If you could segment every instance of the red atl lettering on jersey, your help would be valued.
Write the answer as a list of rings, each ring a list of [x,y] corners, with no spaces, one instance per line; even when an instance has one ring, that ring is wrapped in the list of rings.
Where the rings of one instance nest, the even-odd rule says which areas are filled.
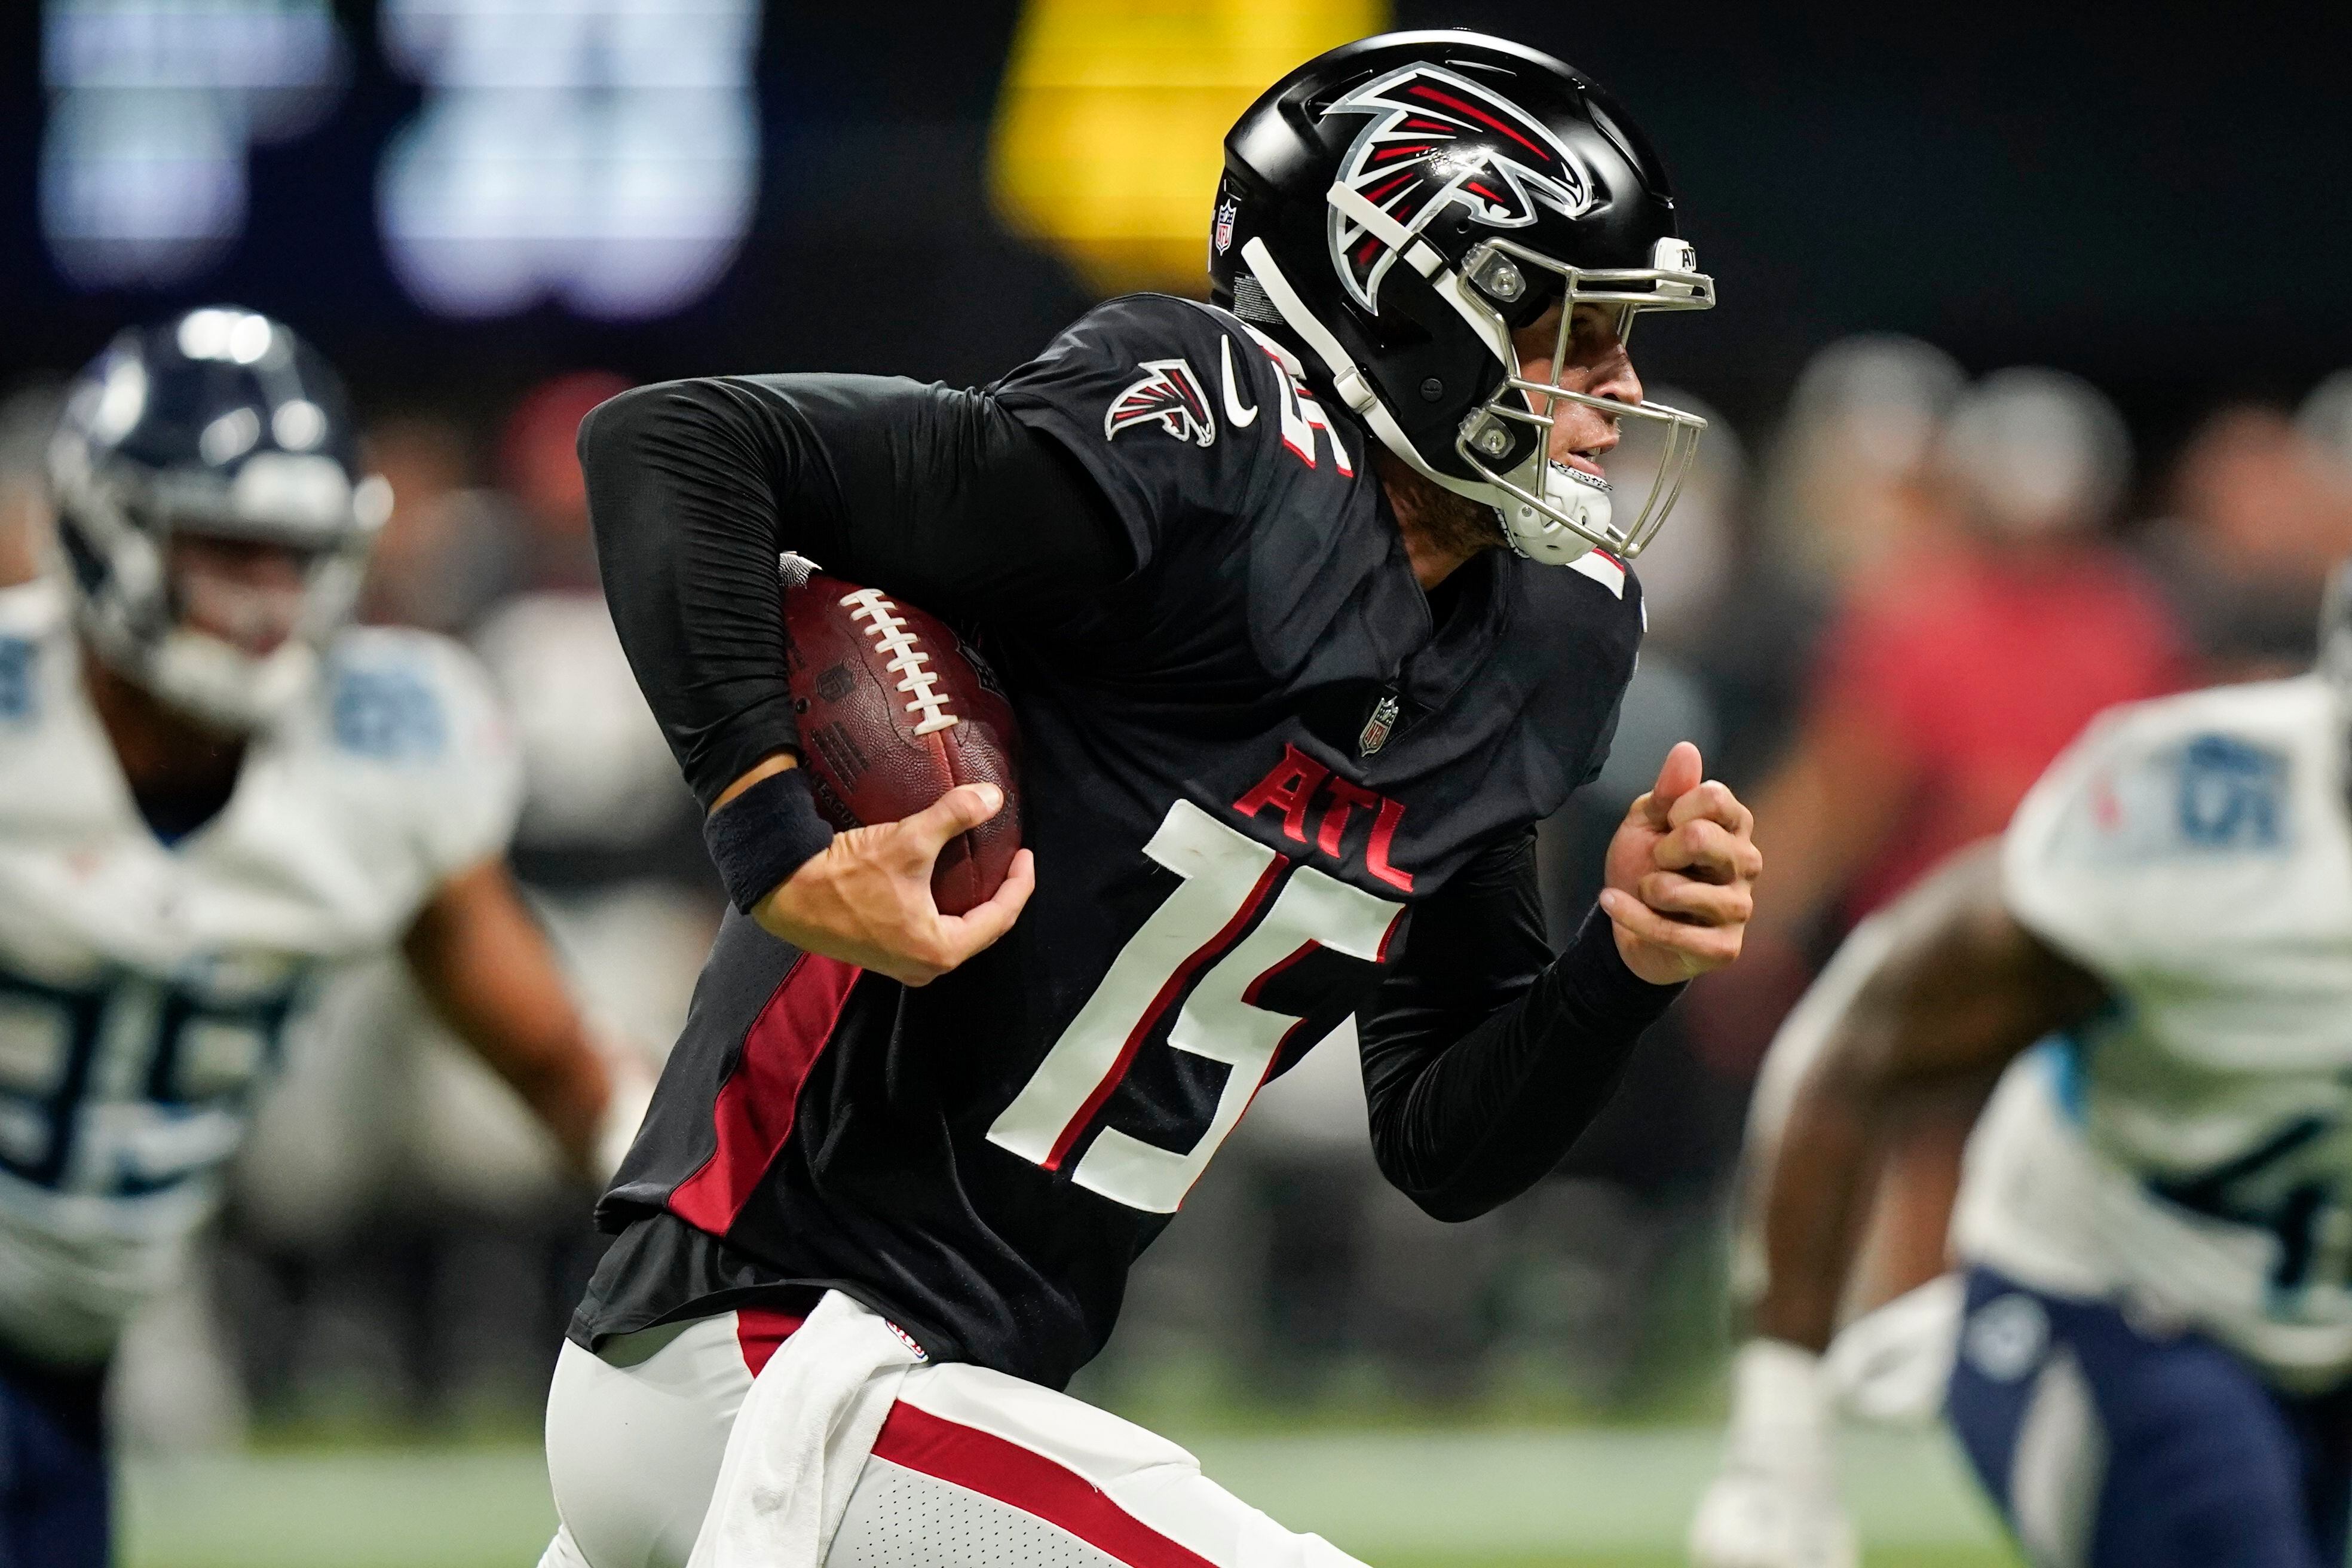
[[[1328,769],[1287,743],[1283,759],[1261,782],[1234,803],[1234,809],[1247,818],[1273,806],[1283,811],[1285,835],[1303,844],[1307,841],[1306,823],[1311,799],[1328,776]]]
[[[1342,839],[1352,811],[1358,808],[1373,809],[1381,805],[1382,798],[1373,792],[1345,779],[1334,777],[1329,781],[1332,804],[1325,812],[1318,837],[1318,847],[1324,854],[1336,858],[1340,857]]]
[[[1283,757],[1260,782],[1234,803],[1234,810],[1249,818],[1271,808],[1281,811],[1285,836],[1303,845],[1308,842],[1307,817],[1318,798],[1327,803],[1313,842],[1316,848],[1335,859],[1341,858],[1343,838],[1354,810],[1370,810],[1374,814],[1365,849],[1365,866],[1371,876],[1407,893],[1413,887],[1413,877],[1390,864],[1390,853],[1404,811],[1403,805],[1339,776],[1291,744],[1286,743]]]

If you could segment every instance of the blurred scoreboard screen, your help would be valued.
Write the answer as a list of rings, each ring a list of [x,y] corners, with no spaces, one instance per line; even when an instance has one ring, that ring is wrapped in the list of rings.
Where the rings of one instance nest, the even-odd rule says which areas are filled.
[[[38,215],[49,260],[66,282],[83,290],[175,290],[199,282],[221,265],[248,226],[256,153],[297,144],[335,119],[360,72],[413,84],[416,105],[382,141],[371,169],[350,174],[372,184],[376,245],[400,288],[426,312],[460,319],[511,315],[551,301],[582,315],[625,321],[673,314],[709,290],[740,249],[752,221],[760,181],[761,137],[753,65],[762,26],[758,0],[380,0],[365,45],[326,0],[45,0],[40,65],[47,104],[38,157]],[[322,234],[320,259],[346,251],[352,236]]]
[[[908,0],[874,16],[735,0],[42,0],[36,205],[47,270],[78,295],[183,296],[257,287],[336,308],[478,321],[547,308],[614,323],[672,319],[710,293],[766,218],[780,237],[798,232],[810,169],[853,163],[861,123],[984,119],[986,167],[932,169],[922,185],[866,184],[850,201],[924,215],[946,205],[936,176],[980,178],[997,221],[1058,256],[1098,292],[1148,286],[1198,291],[1223,131],[1266,84],[1319,50],[1387,25],[1385,0],[1000,0],[961,20]],[[307,277],[269,276],[299,250]]]

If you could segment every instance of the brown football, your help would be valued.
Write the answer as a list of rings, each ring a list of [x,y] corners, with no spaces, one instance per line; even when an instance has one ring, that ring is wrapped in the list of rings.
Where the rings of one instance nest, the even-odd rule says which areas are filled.
[[[801,735],[801,757],[819,807],[837,830],[895,821],[925,809],[956,784],[988,782],[1003,789],[1006,803],[997,816],[944,847],[931,882],[935,901],[944,914],[963,914],[994,894],[1021,843],[1017,728],[1000,683],[980,656],[938,618],[878,591],[841,581],[787,558],[782,608],[788,646],[788,674]]]

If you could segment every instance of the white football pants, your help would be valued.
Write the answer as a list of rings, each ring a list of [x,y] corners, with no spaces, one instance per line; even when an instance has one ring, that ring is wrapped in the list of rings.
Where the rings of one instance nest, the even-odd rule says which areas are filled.
[[[1070,1396],[976,1366],[922,1364],[909,1370],[856,1482],[824,1568],[961,1568],[977,1562],[1066,1568],[1362,1568],[1317,1535],[1292,1533],[1204,1478],[1188,1451]],[[776,1339],[773,1314],[730,1312],[610,1340],[600,1355],[565,1342],[550,1395],[547,1455],[562,1525],[540,1568],[685,1568],[714,1490],[734,1419]]]

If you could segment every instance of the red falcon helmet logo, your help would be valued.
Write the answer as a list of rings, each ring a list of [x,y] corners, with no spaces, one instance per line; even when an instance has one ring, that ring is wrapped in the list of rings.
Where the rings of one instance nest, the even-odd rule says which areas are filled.
[[[1570,218],[1581,216],[1593,204],[1591,181],[1549,129],[1493,90],[1432,64],[1414,63],[1357,89],[1325,112],[1371,115],[1340,166],[1339,180],[1417,235],[1447,205],[1461,205],[1478,222],[1507,229],[1535,223],[1538,201]],[[1379,286],[1397,254],[1335,208],[1329,223],[1330,257],[1356,302],[1376,314]]]
[[[1107,442],[1129,427],[1155,421],[1171,436],[1208,447],[1216,439],[1214,420],[1203,387],[1187,362],[1181,357],[1142,363],[1146,374],[1114,398],[1107,410],[1104,428]]]

